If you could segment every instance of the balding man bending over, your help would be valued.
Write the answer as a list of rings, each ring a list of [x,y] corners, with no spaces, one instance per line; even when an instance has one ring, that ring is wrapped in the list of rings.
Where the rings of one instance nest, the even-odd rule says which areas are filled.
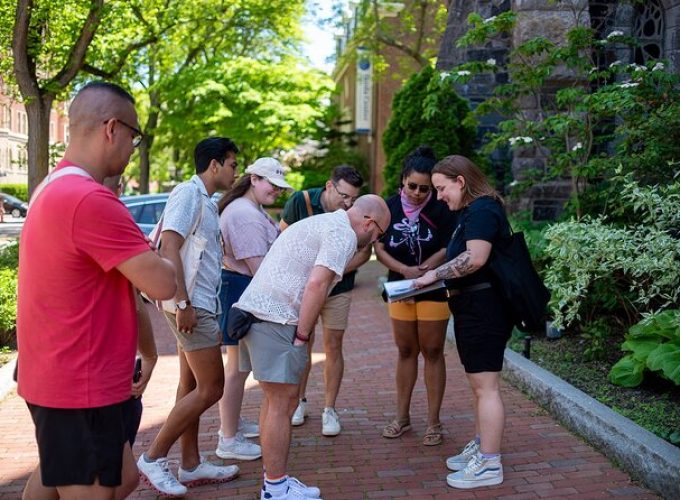
[[[251,370],[263,389],[264,399],[260,414],[261,440],[265,475],[261,498],[295,498],[303,497],[319,498],[320,492],[318,488],[306,486],[296,479],[286,475],[288,453],[291,439],[291,418],[297,404],[298,385],[308,357],[307,343],[321,309],[332,286],[341,279],[347,265],[358,249],[371,244],[381,236],[390,219],[390,213],[384,201],[374,194],[359,197],[351,209],[332,212],[306,218],[290,226],[274,243],[262,262],[257,272],[230,314],[231,329],[247,312],[254,317],[247,334],[240,343],[240,368],[245,371]]]
[[[154,254],[126,208],[102,182],[105,177],[122,174],[141,136],[133,99],[123,88],[107,83],[90,83],[78,93],[69,109],[70,141],[62,161],[34,192],[21,236],[20,251],[17,331],[18,343],[18,392],[26,401],[36,428],[40,463],[29,479],[23,498],[82,498],[101,499],[122,496],[135,488],[138,480],[136,466],[122,423],[122,406],[130,398],[137,340],[136,310],[133,286],[158,299],[171,299],[176,289],[174,265]]]

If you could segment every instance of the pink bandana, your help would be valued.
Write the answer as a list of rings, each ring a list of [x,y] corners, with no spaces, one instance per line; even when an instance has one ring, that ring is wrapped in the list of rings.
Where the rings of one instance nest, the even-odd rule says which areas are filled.
[[[402,207],[405,214],[408,219],[412,223],[418,220],[420,212],[426,205],[430,200],[432,195],[432,191],[429,192],[427,196],[422,203],[418,204],[414,204],[410,202],[406,194],[403,189],[400,189],[400,195]]]

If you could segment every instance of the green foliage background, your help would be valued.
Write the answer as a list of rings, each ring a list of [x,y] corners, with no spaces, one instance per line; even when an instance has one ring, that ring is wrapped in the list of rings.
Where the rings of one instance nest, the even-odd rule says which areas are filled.
[[[419,145],[427,145],[433,148],[438,159],[451,154],[457,154],[475,158],[474,146],[476,137],[476,129],[470,117],[467,101],[459,97],[451,85],[444,81],[432,67],[428,66],[411,77],[395,95],[392,106],[392,115],[382,139],[387,161],[384,171],[385,185],[383,195],[392,195],[400,185],[400,174],[404,158]]]

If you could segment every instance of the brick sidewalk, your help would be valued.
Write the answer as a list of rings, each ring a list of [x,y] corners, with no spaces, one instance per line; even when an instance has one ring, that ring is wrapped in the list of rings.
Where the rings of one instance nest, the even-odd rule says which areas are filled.
[[[474,426],[467,386],[454,348],[447,346],[447,386],[441,415],[446,434],[443,446],[425,447],[421,443],[426,424],[426,396],[421,374],[413,394],[411,420],[414,429],[395,441],[380,437],[382,427],[395,416],[394,374],[396,355],[385,307],[377,293],[377,277],[384,272],[378,263],[371,262],[359,272],[352,307],[350,325],[345,341],[345,376],[337,403],[344,431],[336,438],[326,438],[320,435],[323,394],[321,341],[317,340],[308,396],[310,414],[304,426],[294,428],[289,472],[308,484],[319,485],[324,499],[397,498],[429,499],[436,498],[550,498],[576,496],[583,498],[617,497],[622,498],[656,498],[655,494],[632,482],[629,476],[613,466],[605,457],[559,424],[548,414],[511,386],[504,382],[503,391],[507,414],[507,423],[503,446],[504,483],[500,486],[469,491],[456,491],[446,485],[445,457],[457,452],[473,435]],[[30,417],[23,401],[12,394],[0,404],[0,499],[19,498],[27,476],[38,461]],[[159,328],[156,334],[161,357],[144,399],[145,411],[135,451],[136,456],[148,446],[173,404],[178,372],[173,340],[168,330]],[[262,466],[259,461],[239,463],[242,475],[234,482],[191,489],[188,498],[205,499],[221,498],[258,499]],[[200,446],[210,459],[219,462],[214,453],[219,422],[217,408],[212,408],[202,419]],[[244,404],[244,416],[256,420],[261,398],[260,389],[249,379]],[[153,492],[140,487],[132,497],[154,498]],[[171,452],[171,458],[179,457],[176,445]]]

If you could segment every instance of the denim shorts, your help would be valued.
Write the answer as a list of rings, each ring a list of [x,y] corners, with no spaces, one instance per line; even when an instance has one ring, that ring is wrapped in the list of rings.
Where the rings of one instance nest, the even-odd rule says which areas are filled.
[[[220,300],[222,313],[219,317],[219,326],[222,333],[222,345],[238,345],[239,341],[229,338],[227,334],[227,323],[230,310],[233,304],[237,302],[244,291],[252,279],[252,277],[224,269],[222,269],[221,280]]]

